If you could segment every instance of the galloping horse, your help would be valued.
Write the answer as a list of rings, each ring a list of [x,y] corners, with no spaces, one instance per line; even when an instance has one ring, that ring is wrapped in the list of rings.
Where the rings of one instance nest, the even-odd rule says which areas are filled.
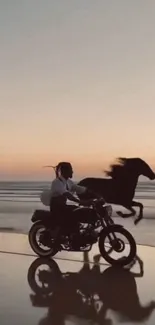
[[[139,207],[140,209],[138,217],[135,219],[134,223],[137,224],[143,217],[143,208],[144,208],[142,203],[133,201],[134,195],[135,195],[135,191],[139,176],[142,175],[150,179],[151,180],[155,180],[155,174],[145,161],[139,158],[118,158],[118,163],[111,166],[110,170],[105,173],[112,178],[86,178],[80,181],[78,184],[86,187],[96,193],[97,193],[105,198],[106,202],[111,204],[120,205],[124,207],[130,211],[130,213],[124,213],[117,211],[118,215],[124,218],[127,218],[131,216],[135,216],[136,212],[132,207]],[[83,199],[88,199],[89,197],[83,194],[78,196]]]

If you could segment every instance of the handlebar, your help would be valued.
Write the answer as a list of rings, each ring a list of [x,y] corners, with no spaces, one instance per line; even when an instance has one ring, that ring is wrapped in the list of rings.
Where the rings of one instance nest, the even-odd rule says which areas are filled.
[[[104,198],[100,198],[98,199],[94,199],[92,203],[93,206],[96,206],[98,204],[104,205],[106,203]]]
[[[105,198],[98,198],[100,199],[95,199],[83,201],[83,202],[78,205],[87,206],[91,206],[95,208],[97,205],[104,205],[106,203],[104,199]]]

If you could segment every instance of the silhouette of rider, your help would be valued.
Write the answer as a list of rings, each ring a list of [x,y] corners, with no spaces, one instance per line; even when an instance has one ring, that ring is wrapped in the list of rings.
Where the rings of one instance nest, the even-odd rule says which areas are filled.
[[[56,178],[52,181],[51,188],[50,211],[56,215],[56,217],[58,224],[62,226],[61,227],[74,230],[76,233],[77,229],[79,220],[76,220],[76,218],[73,214],[73,212],[77,206],[72,204],[68,205],[67,203],[67,199],[73,202],[78,203],[81,205],[91,205],[89,204],[93,201],[92,200],[82,201],[77,198],[72,193],[81,194],[89,191],[88,190],[87,188],[76,184],[71,179],[73,175],[73,170],[72,165],[68,162],[59,162],[57,166],[55,168]],[[93,193],[95,198],[97,195]]]

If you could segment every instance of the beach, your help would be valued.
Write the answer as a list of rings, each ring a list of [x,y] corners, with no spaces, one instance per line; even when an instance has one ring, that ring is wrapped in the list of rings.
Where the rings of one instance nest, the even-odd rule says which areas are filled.
[[[40,200],[40,194],[44,189],[48,189],[50,186],[50,182],[0,182],[0,231],[14,232],[17,233],[27,234],[31,226],[31,217],[35,209],[48,209],[48,207],[43,206]],[[137,226],[134,225],[134,221],[133,216],[127,219],[123,219],[117,216],[116,212],[117,210],[126,211],[122,207],[113,205],[113,216],[115,223],[124,225],[134,236],[136,240],[137,244],[141,244],[146,245],[155,246],[155,182],[142,182],[137,185],[135,196],[135,200],[143,203],[144,207],[144,216],[143,220],[139,222]],[[136,210],[138,211],[138,207]]]
[[[53,260],[47,260],[38,258],[31,248],[28,241],[27,234],[31,225],[31,217],[35,209],[41,208],[45,208],[40,201],[39,197],[42,190],[48,188],[49,183],[7,183],[0,186],[0,232],[1,294],[0,300],[1,310],[1,324],[17,324],[17,322],[24,324],[43,324],[45,320],[49,324],[55,323],[59,324],[61,319],[66,324],[99,324],[103,323],[110,324],[127,324],[132,325],[138,322],[150,325],[154,324],[155,320],[155,311],[154,268],[154,248],[149,246],[155,246],[154,231],[155,227],[154,186],[150,187],[145,184],[140,184],[136,191],[136,199],[144,204],[144,218],[136,227],[132,218],[124,220],[116,216],[116,209],[121,209],[123,211],[122,207],[113,206],[113,217],[116,223],[123,224],[135,237],[137,244],[137,257],[134,264],[131,268],[130,272],[112,267],[103,259],[100,260],[100,265],[96,264],[94,257],[98,254],[98,245],[93,245],[92,249],[88,254],[88,260],[84,258],[83,252],[67,252],[63,251],[58,253]],[[52,288],[55,279],[55,273],[50,272],[50,263],[60,270],[61,281],[59,277],[56,288],[48,295],[44,295],[42,282],[38,276],[42,270],[46,275],[48,280],[47,285]],[[40,289],[39,293],[33,289],[37,282]],[[91,295],[91,303],[85,299]],[[37,262],[39,267],[34,269]]]

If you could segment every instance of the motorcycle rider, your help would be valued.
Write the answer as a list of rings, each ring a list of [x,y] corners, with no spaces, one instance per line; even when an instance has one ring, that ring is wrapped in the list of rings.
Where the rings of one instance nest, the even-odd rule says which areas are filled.
[[[93,193],[86,188],[82,186],[80,186],[73,182],[71,179],[73,175],[73,170],[72,166],[70,162],[59,162],[57,166],[55,168],[56,178],[52,181],[51,188],[50,210],[56,217],[58,222],[61,226],[61,227],[73,230],[74,229],[75,233],[78,228],[79,220],[76,220],[76,219],[73,213],[74,209],[78,207],[75,205],[68,205],[67,203],[67,199],[73,202],[78,203],[81,205],[86,206],[90,205],[92,202],[92,200],[82,201],[73,195],[73,193],[80,194],[84,193],[88,191],[92,193],[94,197],[98,197],[98,195]]]

